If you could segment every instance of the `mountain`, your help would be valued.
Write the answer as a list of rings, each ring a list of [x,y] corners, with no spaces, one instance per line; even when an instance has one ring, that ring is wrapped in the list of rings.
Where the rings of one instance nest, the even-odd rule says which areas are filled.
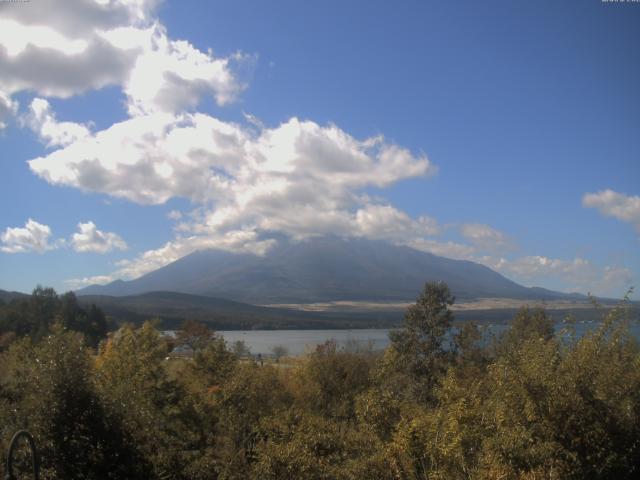
[[[116,281],[104,286],[94,285],[78,291],[78,295],[105,295],[116,296],[135,295],[155,291],[168,291],[221,298],[253,304],[308,303],[346,300],[371,301],[414,301],[426,281],[441,280],[447,282],[454,295],[460,300],[492,297],[545,300],[577,297],[539,288],[527,288],[508,279],[485,266],[470,261],[454,260],[423,252],[407,247],[363,239],[344,239],[331,236],[299,242],[282,242],[263,256],[233,253],[217,250],[197,251],[174,262],[131,281]]]
[[[10,302],[15,299],[19,299],[28,298],[29,296],[28,294],[20,293],[22,292],[8,291],[0,290],[0,301],[7,303]]]

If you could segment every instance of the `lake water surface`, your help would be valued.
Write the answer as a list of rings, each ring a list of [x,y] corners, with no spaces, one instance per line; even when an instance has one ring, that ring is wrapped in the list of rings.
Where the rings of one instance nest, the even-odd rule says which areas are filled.
[[[318,345],[330,340],[335,340],[339,346],[359,346],[364,349],[370,347],[374,350],[382,350],[388,346],[389,342],[388,334],[390,329],[356,329],[352,330],[258,330],[236,331],[218,331],[225,339],[230,346],[238,340],[242,340],[254,355],[260,354],[265,355],[271,355],[275,346],[284,346],[290,355],[299,355],[314,349]],[[578,337],[595,328],[600,324],[597,322],[584,322],[574,324],[575,332]],[[508,327],[504,325],[488,325],[485,335],[489,337],[499,334]],[[640,324],[634,323],[629,327],[635,338],[640,340]],[[557,324],[556,329],[557,333],[565,328],[565,324]]]

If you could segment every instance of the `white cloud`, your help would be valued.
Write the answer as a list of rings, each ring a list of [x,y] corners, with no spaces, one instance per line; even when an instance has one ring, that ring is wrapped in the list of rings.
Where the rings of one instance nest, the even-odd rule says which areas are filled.
[[[249,57],[241,54],[236,54],[228,58],[215,58],[212,54],[200,51],[187,41],[170,39],[162,25],[157,23],[149,29],[143,30],[127,27],[106,32],[102,35],[114,45],[127,50],[140,49],[141,53],[123,84],[124,91],[128,98],[128,107],[130,115],[143,115],[158,112],[176,113],[197,106],[202,96],[212,94],[220,106],[231,102],[244,87],[236,79],[231,71],[231,65],[234,61],[241,63]]]
[[[501,251],[513,249],[513,245],[512,243],[505,234],[485,224],[475,223],[469,223],[460,225],[460,231],[463,236],[475,245],[483,250],[492,251],[500,250]]]
[[[14,20],[2,18],[0,22],[0,89],[11,95],[18,92],[28,90],[46,96],[65,98],[93,89],[97,89],[110,85],[121,84],[135,63],[139,51],[123,51],[115,47],[94,32],[87,33],[86,37],[73,39],[72,32],[58,32],[47,26],[22,24]],[[23,7],[10,9],[10,11],[39,9],[39,2],[30,2]]]
[[[3,47],[8,58],[14,58],[20,55],[29,48],[54,50],[58,52],[62,52],[71,56],[83,53],[88,48],[88,42],[83,39],[74,39],[67,37],[49,26],[39,25],[26,25],[11,19],[4,18],[0,20],[1,35],[0,39]]]
[[[202,114],[185,114],[178,116],[156,113],[128,119],[42,157],[29,161],[30,169],[51,183],[73,186],[86,191],[94,191],[144,204],[160,204],[174,197],[185,197],[203,206],[200,214],[191,222],[181,224],[181,230],[199,235],[218,235],[247,228],[262,231],[276,230],[298,237],[326,233],[351,234],[396,240],[408,235],[436,234],[437,224],[426,217],[415,220],[389,205],[372,204],[370,199],[359,192],[367,186],[383,187],[406,178],[430,174],[436,169],[424,155],[418,156],[379,137],[357,140],[334,125],[323,126],[294,118],[274,128],[266,128],[258,132]]]
[[[16,113],[18,108],[18,102],[11,99],[10,96],[5,93],[0,89],[0,131],[7,127],[4,119]]]
[[[175,221],[181,220],[183,216],[182,212],[181,212],[177,210],[171,210],[167,215],[168,218]]]
[[[617,192],[608,189],[595,193],[588,193],[583,196],[582,203],[584,207],[598,209],[602,215],[613,217],[625,222],[631,223],[640,234],[640,196],[632,196]]]
[[[535,278],[540,276],[549,274],[558,275],[568,280],[594,276],[594,267],[587,259],[577,258],[570,260],[556,259],[543,256],[524,256],[509,261],[502,258],[499,261],[493,268],[514,274],[521,278]]]
[[[78,36],[85,36],[97,29],[108,30],[124,25],[132,25],[143,24],[150,21],[155,8],[161,2],[157,0],[66,0],[63,8],[58,0],[40,0],[17,7],[13,5],[1,5],[0,10],[2,19],[9,19],[27,27],[36,26],[47,26],[57,32],[67,32],[69,37]],[[38,43],[37,39],[28,37],[30,42]]]
[[[451,241],[443,242],[428,238],[414,238],[404,243],[404,244],[412,248],[430,253],[436,255],[454,259],[476,261],[475,257],[476,249],[471,246]]]
[[[243,139],[233,139],[234,135],[243,134],[233,125],[228,125],[213,119],[203,121],[204,115],[187,115],[178,117],[160,113],[151,115],[131,118],[47,155],[29,162],[31,169],[51,183],[73,186],[86,191],[100,192],[144,204],[160,204],[173,197],[185,197],[200,201],[213,194],[227,183],[213,169],[218,161],[228,163],[231,168],[236,157],[241,156]]]
[[[58,245],[49,243],[51,235],[51,230],[49,226],[41,224],[29,218],[23,227],[7,228],[4,233],[0,234],[0,251],[7,253],[26,253],[31,252],[44,253],[45,251],[57,248]]]
[[[547,285],[551,283],[561,283],[567,286],[564,290],[570,292],[591,292],[595,294],[604,296],[621,297],[633,283],[633,274],[629,269],[618,266],[599,266],[584,258],[564,259],[552,258],[544,256],[525,256],[509,259],[502,257],[482,256],[475,260],[495,270],[520,283],[532,286]]]
[[[34,98],[30,105],[28,114],[23,117],[23,122],[39,135],[42,140],[47,142],[47,147],[61,146],[65,146],[75,142],[88,136],[90,132],[87,126],[73,122],[58,122],[55,115],[52,111],[48,101],[40,98]]]
[[[117,277],[110,275],[98,275],[94,276],[83,277],[65,280],[65,284],[71,289],[79,289],[86,286],[91,285],[98,284],[103,285],[111,282],[117,279]]]
[[[127,250],[127,243],[117,234],[110,232],[105,232],[98,230],[96,226],[93,222],[78,223],[79,232],[73,234],[70,244],[76,252],[91,252],[103,254],[115,250]]]
[[[375,204],[373,205],[368,205],[356,211],[355,218],[355,233],[366,237],[380,239],[389,240],[397,243],[405,242],[411,238],[437,235],[441,230],[434,219],[424,216],[414,220],[405,213],[389,205],[383,205]]]
[[[0,91],[7,97],[21,91],[29,90],[43,96],[66,98],[90,90],[112,85],[119,85],[127,96],[130,114],[138,114],[159,111],[175,112],[196,106],[203,95],[212,95],[220,105],[233,100],[243,87],[232,73],[232,63],[245,61],[247,57],[238,53],[226,58],[216,58],[210,53],[202,52],[186,41],[171,39],[166,30],[154,17],[157,1],[135,0],[66,0],[63,7],[55,0],[22,3],[19,8],[6,2],[0,2]]]

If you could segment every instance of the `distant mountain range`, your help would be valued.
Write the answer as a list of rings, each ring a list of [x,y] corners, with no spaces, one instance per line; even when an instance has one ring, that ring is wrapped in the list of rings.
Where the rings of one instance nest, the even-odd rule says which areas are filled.
[[[299,242],[282,242],[263,256],[233,253],[219,250],[197,251],[174,262],[131,281],[116,281],[103,286],[93,285],[77,291],[78,295],[128,296],[160,291],[182,293],[260,305],[287,303],[306,303],[348,300],[363,301],[414,301],[426,281],[445,281],[459,301],[490,297],[533,300],[584,299],[582,295],[561,293],[539,288],[528,288],[514,282],[485,266],[469,261],[449,259],[402,246],[396,246],[385,242],[362,239],[346,239],[330,236]]]
[[[24,293],[11,291],[0,290],[0,301],[8,303],[9,302],[16,299],[28,298],[29,296],[30,295]]]

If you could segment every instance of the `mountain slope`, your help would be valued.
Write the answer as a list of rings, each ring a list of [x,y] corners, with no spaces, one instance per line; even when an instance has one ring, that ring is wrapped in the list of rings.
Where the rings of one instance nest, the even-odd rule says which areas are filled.
[[[178,328],[184,320],[190,319],[204,322],[214,329],[238,330],[249,329],[314,329],[384,327],[397,326],[403,316],[401,311],[338,313],[310,312],[264,307],[215,298],[172,292],[157,291],[131,296],[84,295],[79,298],[80,302],[87,305],[94,304],[118,322],[128,322],[139,323],[152,318],[160,319],[163,328]]]
[[[121,296],[162,290],[223,298],[255,304],[319,302],[341,300],[414,300],[426,281],[441,280],[447,282],[453,293],[460,299],[492,297],[544,299],[563,298],[566,294],[524,287],[481,265],[467,261],[449,259],[409,248],[378,241],[325,237],[297,243],[282,243],[263,257],[246,254],[237,254],[216,250],[198,251],[132,281],[117,281],[104,286],[91,286],[79,291],[79,295],[95,294]]]
[[[9,302],[16,299],[21,299],[29,297],[29,295],[24,293],[19,292],[11,291],[0,290],[0,301],[5,302]]]

